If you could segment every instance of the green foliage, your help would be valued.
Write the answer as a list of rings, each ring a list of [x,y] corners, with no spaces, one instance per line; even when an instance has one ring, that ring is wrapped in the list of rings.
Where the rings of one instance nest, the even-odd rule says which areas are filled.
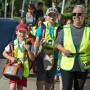
[[[90,26],[90,16],[89,14],[86,18],[86,25],[89,26]]]
[[[68,13],[64,13],[65,19],[71,19],[72,15],[70,12]]]
[[[15,8],[15,14],[16,12],[18,16],[19,15],[21,14],[19,13],[21,8],[22,8],[22,1],[24,0],[19,0],[19,2],[18,4],[18,0],[15,0],[14,4]]]
[[[45,4],[48,8],[52,6],[52,0],[45,0]]]

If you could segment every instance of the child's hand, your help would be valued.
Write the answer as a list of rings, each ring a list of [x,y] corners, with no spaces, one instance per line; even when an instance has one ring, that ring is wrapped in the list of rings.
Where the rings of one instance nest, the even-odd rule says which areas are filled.
[[[30,49],[30,45],[26,44],[25,43],[25,47],[28,52]]]
[[[35,41],[33,38],[32,38],[28,38],[27,41],[32,43],[33,45]]]
[[[17,61],[17,58],[13,57],[10,57],[11,62],[14,63]]]

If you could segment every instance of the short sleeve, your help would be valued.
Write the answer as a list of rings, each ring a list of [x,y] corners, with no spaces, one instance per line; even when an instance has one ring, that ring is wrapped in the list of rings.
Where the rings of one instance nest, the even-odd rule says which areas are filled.
[[[56,46],[59,44],[63,45],[63,37],[64,33],[63,30],[60,30],[60,34],[58,36],[56,40]]]
[[[41,25],[43,30],[47,29],[46,28],[45,24],[43,24]]]
[[[36,37],[42,38],[42,33],[43,29],[42,26],[39,26],[36,31]]]
[[[10,52],[10,44],[8,44],[5,48],[6,51],[9,52]]]

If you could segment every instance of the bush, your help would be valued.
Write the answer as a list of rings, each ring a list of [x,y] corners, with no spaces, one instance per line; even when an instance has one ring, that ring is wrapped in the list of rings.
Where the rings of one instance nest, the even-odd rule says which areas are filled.
[[[86,17],[86,25],[89,26],[90,26],[90,15]]]
[[[65,19],[65,20],[70,19],[72,18],[72,14],[70,13],[64,13]]]

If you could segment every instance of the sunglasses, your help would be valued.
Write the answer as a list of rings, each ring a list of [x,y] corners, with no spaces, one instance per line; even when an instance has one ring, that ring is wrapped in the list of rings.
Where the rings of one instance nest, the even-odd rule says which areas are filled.
[[[77,15],[78,16],[82,16],[82,13],[72,13],[72,16],[76,16]]]

